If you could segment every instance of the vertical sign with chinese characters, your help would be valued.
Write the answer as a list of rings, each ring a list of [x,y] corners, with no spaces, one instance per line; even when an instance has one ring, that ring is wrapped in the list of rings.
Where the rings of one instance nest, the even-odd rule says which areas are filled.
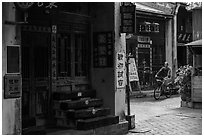
[[[56,64],[56,57],[57,59],[56,55],[57,57],[56,52],[56,39],[57,27],[56,25],[52,25],[52,29],[51,40],[51,65],[52,75],[51,73],[52,77],[52,90],[55,91],[56,89],[56,84],[55,86],[56,78],[56,74],[57,76],[56,72],[57,74],[56,69],[57,65]]]
[[[98,33],[95,33],[94,36],[94,42],[93,57],[94,55],[93,61],[94,67],[112,67],[113,65],[113,33],[111,32],[102,32]]]
[[[126,82],[125,77],[126,79],[125,74],[126,76],[125,70],[125,66],[126,68],[125,63],[125,53],[117,53],[116,58],[117,59],[116,64],[116,75],[117,79],[116,77],[117,83],[117,88],[124,88],[126,83],[124,82]]]
[[[130,4],[125,5],[125,4],[122,5],[120,9],[121,13],[121,33],[136,33],[136,23],[135,25],[136,21],[135,17],[136,11],[136,7],[135,5],[130,3]]]

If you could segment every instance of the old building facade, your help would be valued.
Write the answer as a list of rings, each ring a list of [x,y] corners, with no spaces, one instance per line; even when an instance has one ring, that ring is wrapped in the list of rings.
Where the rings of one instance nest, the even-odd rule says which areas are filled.
[[[35,3],[30,2],[16,3],[2,3],[2,23],[3,33],[2,52],[3,60],[2,58],[3,70],[2,77],[5,81],[2,91],[2,101],[3,109],[2,113],[3,125],[3,134],[22,134],[25,128],[34,127],[48,127],[56,124],[54,108],[56,96],[62,96],[69,93],[69,99],[72,94],[82,97],[87,93],[87,97],[91,97],[93,92],[89,95],[89,91],[94,91],[94,98],[85,99],[85,104],[94,101],[104,107],[108,108],[110,115],[120,122],[125,120],[126,103],[125,102],[125,82],[126,76],[123,74],[123,84],[119,87],[117,86],[118,80],[116,69],[116,55],[120,54],[124,55],[122,59],[125,66],[125,58],[126,53],[125,38],[125,34],[120,32],[120,9],[121,3],[45,3],[41,2]],[[125,74],[125,67],[121,70]],[[95,112],[96,107],[90,110]],[[95,99],[100,97],[100,100]]]

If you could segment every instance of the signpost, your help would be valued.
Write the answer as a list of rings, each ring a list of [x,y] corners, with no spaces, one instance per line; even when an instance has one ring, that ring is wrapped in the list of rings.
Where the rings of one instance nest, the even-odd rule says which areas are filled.
[[[130,2],[123,2],[121,8],[120,6],[121,20],[120,33],[127,33],[132,34],[136,33],[136,5]],[[126,76],[127,80],[126,85],[127,109],[127,114],[126,119],[128,122],[128,128],[131,129],[135,128],[135,115],[131,115],[130,112],[130,80],[134,79],[135,74],[131,74],[133,77],[130,78],[129,75],[129,67],[130,63],[129,60],[131,56],[132,55],[126,55],[126,65],[125,63],[126,69]],[[130,69],[132,68],[135,69],[132,66]]]
[[[127,112],[126,119],[128,122],[128,129],[134,129],[135,127],[135,115],[131,115],[130,110],[130,79],[129,75],[130,76],[129,74],[130,70],[129,72],[130,66],[129,68],[130,62],[130,58],[133,56],[129,54],[129,55],[126,56],[127,61],[126,62],[126,71],[127,83],[126,87],[127,101]]]

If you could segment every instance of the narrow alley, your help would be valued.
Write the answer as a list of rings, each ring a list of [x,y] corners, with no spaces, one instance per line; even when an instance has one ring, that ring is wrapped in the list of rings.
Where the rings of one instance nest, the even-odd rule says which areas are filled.
[[[202,109],[194,109],[182,107],[180,107],[180,102],[181,100],[179,95],[175,95],[170,98],[167,99],[164,97],[157,101],[153,97],[141,98],[135,98],[131,99],[131,114],[135,114],[135,129],[130,130],[129,135],[135,134],[136,135],[201,135],[202,133]]]

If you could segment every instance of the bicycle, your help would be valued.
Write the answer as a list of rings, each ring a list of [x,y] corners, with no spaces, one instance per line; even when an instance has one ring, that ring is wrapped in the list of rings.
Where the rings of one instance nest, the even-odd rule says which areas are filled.
[[[160,99],[161,96],[164,95],[167,97],[165,98],[170,98],[172,93],[173,86],[171,82],[166,85],[163,83],[165,83],[164,78],[160,78],[156,77],[157,86],[156,87],[154,90],[154,97],[156,100]]]

